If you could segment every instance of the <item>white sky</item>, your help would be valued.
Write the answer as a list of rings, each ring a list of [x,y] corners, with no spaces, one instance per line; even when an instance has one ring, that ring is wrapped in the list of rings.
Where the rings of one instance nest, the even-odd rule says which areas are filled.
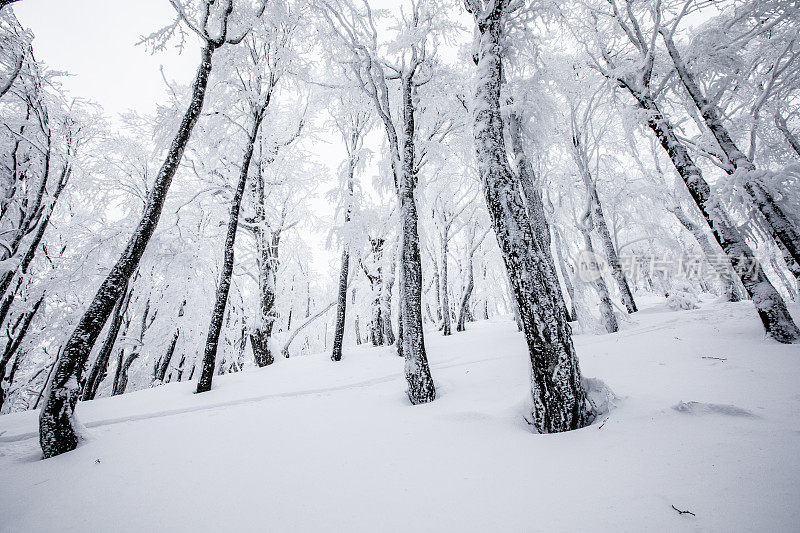
[[[153,113],[157,101],[164,98],[165,88],[159,69],[162,64],[168,79],[174,79],[184,84],[190,82],[196,67],[199,47],[192,42],[181,56],[173,49],[152,56],[143,46],[135,46],[142,36],[149,34],[172,20],[174,11],[166,0],[143,0],[129,1],[107,0],[23,0],[12,5],[21,23],[35,33],[34,53],[51,68],[68,71],[72,76],[62,81],[71,95],[96,100],[111,116],[131,109],[144,113]]]

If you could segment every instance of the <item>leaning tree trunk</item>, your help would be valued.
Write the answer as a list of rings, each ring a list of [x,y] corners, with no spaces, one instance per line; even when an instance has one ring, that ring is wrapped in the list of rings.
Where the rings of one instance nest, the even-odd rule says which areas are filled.
[[[511,148],[517,168],[517,174],[525,200],[526,208],[534,232],[534,236],[538,241],[540,247],[545,253],[549,270],[548,275],[552,278],[551,283],[556,289],[556,295],[560,305],[564,308],[570,321],[574,319],[570,314],[564,299],[551,250],[551,231],[545,215],[544,205],[533,167],[524,149],[522,138],[522,125],[521,118],[515,110],[507,115],[506,126],[511,144]]]
[[[456,330],[459,332],[465,331],[465,326],[469,313],[470,298],[474,289],[473,259],[471,255],[467,261],[467,283],[462,296],[459,312]]]
[[[212,63],[212,56],[216,46],[212,43],[206,43],[202,51],[201,61],[192,88],[192,99],[169,149],[165,160],[152,186],[142,218],[121,256],[109,273],[66,344],[56,365],[47,396],[39,416],[40,432],[40,443],[45,459],[77,448],[78,438],[75,426],[74,412],[80,391],[79,385],[85,365],[94,344],[117,301],[123,293],[126,281],[130,278],[137,266],[158,222],[170,184],[179,164],[193,128],[200,116]]]
[[[740,150],[723,124],[720,112],[717,106],[708,101],[681,57],[671,37],[664,33],[664,40],[676,70],[687,92],[699,110],[706,125],[713,135],[724,154],[733,166],[727,173],[732,174],[737,171],[752,172],[757,169],[752,161]],[[755,205],[766,221],[773,239],[787,251],[796,265],[800,265],[800,230],[787,216],[769,191],[759,179],[746,178],[744,187],[753,200]]]
[[[573,129],[573,153],[589,197],[592,222],[602,243],[605,256],[620,293],[620,297],[628,313],[635,313],[637,309],[632,293],[611,237],[602,208],[596,186],[596,182],[589,169],[589,163],[585,148],[581,143],[579,133]]]
[[[529,350],[531,365],[531,389],[533,404],[529,422],[541,433],[559,432],[579,428],[586,424],[591,418],[584,391],[577,357],[572,341],[571,329],[563,309],[556,300],[556,290],[549,282],[547,260],[535,237],[508,163],[503,136],[503,126],[500,111],[501,59],[501,35],[507,1],[501,0],[491,3],[484,9],[481,2],[474,0],[468,4],[476,22],[475,47],[478,78],[474,102],[474,133],[477,164],[483,180],[486,203],[518,306]]]
[[[112,314],[112,320],[104,341],[92,366],[88,376],[84,385],[81,399],[84,401],[93,400],[102,381],[106,377],[109,359],[123,322],[124,316],[131,298],[132,290],[127,290],[128,283],[126,280],[123,294],[117,301]]]
[[[418,229],[418,214],[414,196],[417,180],[415,165],[414,140],[415,126],[413,94],[413,80],[408,76],[402,76],[402,96],[404,136],[402,142],[402,165],[401,178],[398,189],[402,227],[401,252],[401,277],[399,305],[400,320],[402,327],[399,342],[405,362],[404,370],[408,386],[407,394],[412,404],[419,404],[429,402],[435,399],[436,395],[434,384],[431,376],[424,344],[422,317],[422,273]]]
[[[336,323],[334,332],[333,349],[331,359],[334,361],[340,361],[342,357],[342,347],[344,334],[347,293],[349,266],[349,251],[347,245],[345,245],[342,252],[341,267],[338,289]]]
[[[43,293],[35,304],[28,310],[21,314],[14,327],[13,336],[9,335],[8,341],[0,359],[0,410],[4,402],[5,396],[2,383],[5,378],[7,365],[10,360],[17,352],[22,342],[25,337],[32,322],[44,300],[45,296]],[[13,381],[13,375],[16,369],[12,367],[12,372],[8,379],[9,388]]]
[[[619,326],[616,316],[613,311],[613,306],[605,279],[603,278],[602,273],[598,271],[596,279],[592,282],[600,300],[600,304],[599,308],[602,322],[607,333],[613,333],[619,331]],[[583,219],[580,230],[583,235],[585,249],[588,253],[589,257],[594,257],[594,250],[591,238],[591,234],[593,223],[590,206]]]
[[[704,232],[702,227],[691,220],[678,204],[670,210],[682,225],[694,236],[705,256],[710,260],[719,255],[720,251],[715,242]],[[721,287],[723,294],[727,301],[732,302],[736,302],[740,300],[739,293],[733,274],[726,265],[716,271],[719,278]],[[714,268],[717,267],[716,261],[711,261]]]
[[[775,113],[775,123],[777,128],[779,129],[798,157],[800,157],[800,141],[788,128],[786,120],[779,113]]]
[[[196,391],[197,393],[208,392],[211,388],[217,355],[219,337],[221,332],[234,265],[234,249],[239,219],[239,214],[255,144],[264,114],[265,106],[260,105],[254,109],[252,129],[249,134],[235,192],[232,200],[225,243],[224,259],[207,338],[200,376]]]
[[[641,109],[646,112],[647,123],[668,155],[710,228],[716,240],[732,264],[734,271],[738,273],[750,271],[751,275],[739,276],[745,288],[752,299],[766,332],[776,340],[783,343],[792,343],[800,341],[800,333],[787,309],[783,300],[768,279],[753,253],[722,207],[716,199],[712,198],[710,189],[701,172],[675,134],[672,126],[649,94],[639,89],[627,79],[618,80],[632,95]]]

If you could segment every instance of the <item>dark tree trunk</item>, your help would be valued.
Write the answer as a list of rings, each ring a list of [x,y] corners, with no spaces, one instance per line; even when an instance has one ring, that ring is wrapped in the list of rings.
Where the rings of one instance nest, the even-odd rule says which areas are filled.
[[[399,305],[400,318],[402,325],[401,349],[405,360],[405,374],[408,386],[408,397],[412,404],[419,404],[429,402],[435,399],[436,395],[434,384],[431,376],[424,344],[422,317],[422,273],[418,231],[418,215],[414,195],[418,177],[416,176],[414,145],[415,123],[413,93],[413,81],[409,75],[401,78],[404,135],[402,141],[402,170],[398,191],[402,224],[401,255],[401,277]]]
[[[500,109],[501,63],[501,35],[508,1],[498,0],[484,8],[482,2],[473,0],[467,3],[476,21],[475,47],[478,77],[474,103],[474,133],[478,170],[483,179],[486,203],[518,306],[529,350],[532,374],[531,388],[533,404],[529,422],[541,433],[559,432],[582,427],[591,419],[581,381],[581,376],[566,315],[557,301],[555,288],[549,282],[548,263],[536,239],[507,160]]]
[[[216,46],[207,42],[202,51],[201,60],[192,89],[192,99],[149,194],[143,215],[135,231],[117,262],[111,270],[65,346],[56,366],[48,395],[40,414],[40,443],[45,459],[77,448],[78,438],[74,424],[74,411],[79,395],[83,369],[93,346],[116,302],[123,293],[126,281],[131,277],[137,266],[158,222],[170,184],[179,164],[193,128],[201,113],[209,75],[212,67],[212,56]]]
[[[567,314],[571,322],[572,318],[566,305],[558,278],[554,260],[551,253],[551,231],[545,215],[544,205],[540,189],[538,185],[533,166],[524,149],[522,138],[522,123],[518,112],[513,111],[508,114],[505,123],[517,168],[516,176],[520,183],[520,187],[525,200],[526,211],[530,219],[534,234],[548,261],[549,273],[552,286],[556,288],[556,293],[559,303]]]
[[[84,385],[81,399],[84,401],[93,400],[101,383],[107,374],[108,362],[123,322],[124,316],[131,298],[132,290],[127,290],[128,282],[125,281],[123,294],[118,300],[112,313],[112,319],[105,339],[92,366],[88,376]]]
[[[112,391],[112,396],[120,395],[124,394],[128,381],[128,373],[133,362],[139,358],[140,354],[138,349],[129,354],[127,358],[122,359],[122,352],[120,352],[120,363],[115,378],[114,385]]]
[[[442,324],[442,333],[445,337],[451,335],[451,317],[449,297],[448,286],[448,257],[449,225],[446,221],[440,237],[441,265],[441,283],[442,311],[443,315]]]
[[[719,109],[705,98],[693,75],[683,61],[671,37],[667,34],[663,34],[665,44],[678,74],[689,95],[700,112],[706,125],[711,132],[733,168],[727,170],[730,175],[737,171],[750,172],[757,170],[755,165],[738,147],[723,124]],[[746,180],[744,188],[752,198],[755,205],[766,221],[773,239],[788,251],[796,265],[800,265],[800,231],[786,215],[769,190],[756,178]]]
[[[764,273],[752,251],[717,200],[711,197],[710,188],[686,149],[678,140],[671,125],[650,95],[637,87],[633,82],[622,78],[619,83],[626,88],[635,99],[639,107],[647,113],[647,123],[668,155],[710,228],[717,242],[731,262],[735,273],[752,271],[751,275],[739,276],[745,288],[752,299],[767,334],[782,343],[792,343],[800,340],[800,332],[791,317],[782,299]]]
[[[795,152],[798,157],[800,157],[800,141],[789,129],[787,125],[786,121],[779,113],[775,113],[775,122],[776,126],[782,133],[789,144]]]
[[[170,363],[175,351],[179,337],[180,329],[176,329],[172,339],[164,356],[157,367],[155,377],[155,381],[160,383],[164,381]]]
[[[234,249],[237,230],[239,223],[239,214],[255,144],[265,108],[262,104],[253,109],[253,125],[248,138],[235,192],[231,204],[225,244],[223,267],[221,272],[206,342],[201,372],[196,391],[198,393],[210,391],[214,373],[219,340],[234,266]]]
[[[33,320],[41,306],[45,296],[42,295],[32,308],[21,314],[16,326],[11,333],[0,360],[0,410],[5,400],[5,394],[3,384],[6,375],[8,363],[17,352],[28,331]],[[8,379],[8,386],[10,387],[13,381],[13,370]]]
[[[333,349],[331,359],[334,361],[340,361],[342,357],[342,347],[344,334],[346,306],[347,304],[347,291],[349,268],[349,251],[346,244],[342,252],[341,267],[338,289],[336,323],[334,332]]]

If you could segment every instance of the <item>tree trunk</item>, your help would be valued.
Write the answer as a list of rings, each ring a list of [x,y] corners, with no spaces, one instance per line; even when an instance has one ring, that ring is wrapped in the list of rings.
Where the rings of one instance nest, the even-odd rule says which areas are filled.
[[[678,140],[671,125],[650,95],[639,89],[628,79],[618,80],[636,100],[639,107],[647,113],[647,123],[668,155],[710,228],[716,240],[732,264],[735,273],[751,271],[752,275],[740,276],[741,281],[753,301],[766,332],[776,340],[783,343],[792,343],[800,340],[800,332],[791,317],[782,299],[764,273],[753,253],[716,199],[712,198],[710,188],[686,149]]]
[[[5,393],[3,389],[3,382],[5,379],[7,364],[16,353],[25,337],[32,322],[37,313],[40,308],[45,296],[43,294],[32,307],[21,315],[17,325],[14,329],[13,338],[10,334],[3,353],[0,357],[0,410],[5,400]],[[13,371],[8,380],[9,388],[13,380]]]
[[[545,253],[549,270],[548,275],[552,278],[550,283],[556,288],[556,295],[560,304],[568,316],[568,320],[573,320],[565,303],[551,251],[551,231],[545,215],[544,205],[533,167],[524,149],[522,138],[522,125],[521,118],[516,111],[511,111],[507,116],[505,123],[511,144],[511,148],[517,168],[516,176],[519,180],[526,207],[526,211],[530,219],[535,238],[538,240],[539,246]]]
[[[775,123],[777,128],[781,131],[785,138],[797,155],[800,158],[800,142],[794,134],[789,130],[785,119],[780,114],[776,112],[775,117]]]
[[[678,220],[695,238],[704,254],[710,261],[712,267],[716,269],[716,273],[719,277],[722,292],[727,301],[731,302],[735,302],[740,300],[739,292],[734,278],[730,268],[724,265],[719,269],[717,263],[713,258],[720,255],[721,251],[714,241],[706,234],[702,227],[692,221],[679,205],[676,205],[670,210]]]
[[[441,266],[441,290],[443,319],[442,322],[442,332],[445,337],[451,335],[451,318],[448,287],[448,255],[449,224],[445,223],[440,236],[440,248],[441,254],[440,258]]]
[[[458,318],[457,327],[456,329],[458,332],[465,331],[465,326],[469,313],[469,306],[470,300],[474,287],[473,262],[471,255],[467,262],[467,283],[463,293]]]
[[[663,38],[676,70],[687,92],[699,110],[706,125],[714,136],[718,144],[733,167],[727,173],[732,174],[737,171],[752,172],[756,170],[755,166],[737,146],[722,122],[721,114],[716,105],[712,104],[706,99],[691,73],[682,59],[671,37],[664,32]],[[755,205],[768,224],[772,237],[787,250],[796,264],[800,266],[800,231],[785,214],[768,189],[756,177],[745,180],[744,188],[752,198]]]
[[[637,309],[628,281],[623,271],[606,222],[596,187],[596,182],[590,171],[586,150],[581,141],[581,133],[573,121],[573,154],[585,186],[589,198],[592,223],[599,236],[603,246],[605,256],[620,293],[620,297],[628,313],[635,313]]]
[[[562,254],[562,242],[557,230],[554,230],[556,258],[559,266],[570,301],[570,321],[574,321],[578,320],[575,292],[573,282],[573,272],[571,268],[568,270]]]
[[[192,99],[169,149],[167,156],[152,186],[142,218],[118,261],[111,270],[65,346],[56,366],[50,388],[40,414],[40,443],[45,459],[77,448],[78,438],[75,427],[74,412],[80,390],[81,375],[92,348],[115,304],[122,294],[127,281],[135,270],[158,222],[169,187],[179,164],[193,128],[201,113],[207,84],[212,65],[212,56],[215,49],[214,44],[206,43],[202,51],[201,61],[192,89]]]
[[[384,274],[384,280],[381,292],[381,304],[383,319],[383,325],[384,331],[383,335],[385,344],[390,345],[394,344],[396,340],[393,330],[392,321],[392,291],[395,280],[394,267],[395,269],[394,260],[391,261],[389,273]]]
[[[124,291],[116,304],[112,313],[112,319],[105,339],[92,366],[88,376],[84,385],[81,399],[84,401],[93,400],[101,383],[107,374],[108,362],[121,327],[132,294],[132,290],[127,290],[128,286],[127,280],[124,285]]]
[[[340,361],[342,357],[342,347],[344,334],[346,306],[347,302],[347,290],[349,267],[349,251],[346,244],[342,252],[341,267],[338,289],[337,306],[336,323],[334,333],[332,359],[334,361]]]
[[[602,322],[607,333],[613,333],[619,330],[618,322],[613,311],[613,306],[605,279],[603,278],[602,273],[598,271],[597,279],[592,282],[600,300],[599,308]],[[589,210],[584,218],[582,227],[580,229],[584,239],[585,250],[589,253],[589,257],[594,257],[594,251],[591,238],[592,222],[592,216]]]
[[[112,392],[112,396],[120,395],[124,394],[128,381],[128,374],[130,367],[135,360],[139,358],[140,354],[138,349],[134,351],[123,361],[122,356],[122,352],[120,352],[120,364],[117,371]]]
[[[430,372],[424,344],[422,318],[422,273],[418,231],[418,215],[414,195],[418,177],[416,176],[414,144],[415,124],[413,94],[413,80],[408,76],[403,76],[401,80],[404,134],[402,141],[402,165],[401,178],[398,189],[402,227],[401,252],[401,278],[399,303],[402,328],[401,344],[402,354],[405,360],[405,375],[408,386],[407,394],[412,404],[419,404],[433,401],[436,396],[435,388]]]
[[[265,105],[257,105],[253,110],[253,125],[248,138],[235,192],[231,204],[225,244],[224,259],[207,338],[201,372],[196,391],[198,393],[210,391],[214,372],[219,338],[221,331],[234,265],[234,248],[238,225],[239,214],[255,144],[265,109]]]
[[[501,37],[507,1],[498,0],[484,8],[481,1],[473,0],[467,4],[476,21],[475,46],[478,79],[474,102],[474,131],[476,154],[479,172],[483,180],[486,203],[520,312],[531,361],[531,389],[533,405],[529,422],[541,433],[557,432],[583,427],[591,418],[581,380],[581,376],[567,317],[556,298],[556,288],[549,283],[548,263],[536,239],[507,160],[500,109],[501,61]]]

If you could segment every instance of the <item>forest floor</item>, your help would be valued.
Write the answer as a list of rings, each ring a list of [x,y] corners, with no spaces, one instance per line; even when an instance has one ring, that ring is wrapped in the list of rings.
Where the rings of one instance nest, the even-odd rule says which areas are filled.
[[[404,395],[403,365],[391,348],[347,347],[343,362],[333,363],[326,354],[278,360],[273,366],[215,378],[213,391],[199,396],[192,394],[194,383],[173,384],[79,405],[78,417],[89,428],[87,441],[74,452],[41,461],[35,411],[0,416],[0,531],[151,531],[155,530],[292,531],[797,531],[800,521],[800,348],[765,339],[751,303],[705,303],[700,310],[674,312],[660,300],[650,302],[614,335],[575,335],[583,375],[602,379],[618,396],[615,409],[585,429],[556,435],[534,435],[524,419],[529,391],[529,372],[524,339],[509,319],[479,322],[447,339],[432,331],[425,338],[439,398],[433,403],[411,407]]]

